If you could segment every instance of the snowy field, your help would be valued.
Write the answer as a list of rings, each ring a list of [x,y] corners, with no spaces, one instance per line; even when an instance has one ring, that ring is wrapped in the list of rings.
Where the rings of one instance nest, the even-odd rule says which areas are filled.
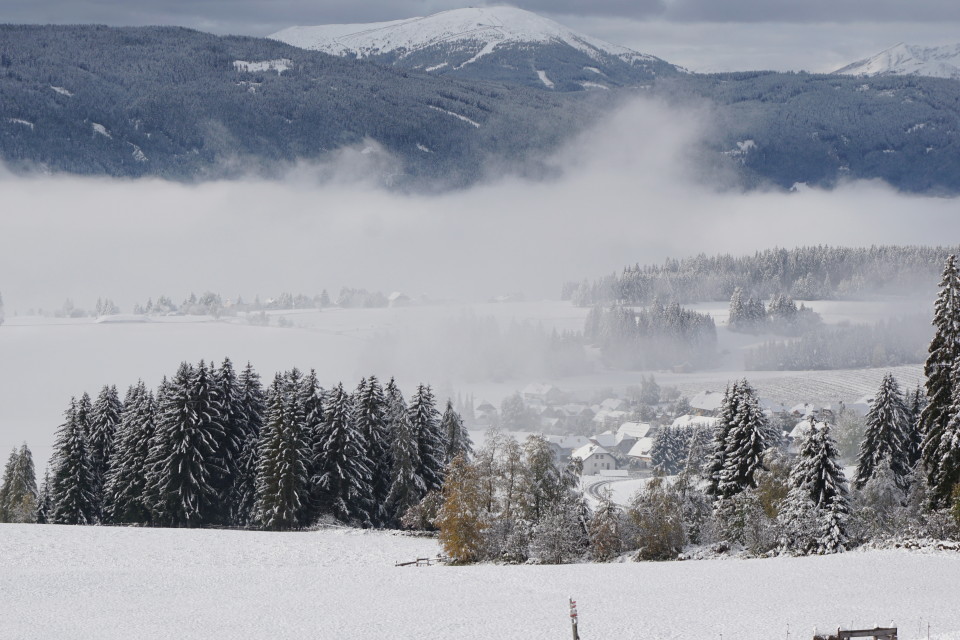
[[[499,405],[501,399],[532,382],[551,382],[564,390],[589,394],[638,384],[644,372],[596,371],[585,375],[553,379],[462,380],[440,366],[449,354],[452,327],[465,318],[494,318],[502,328],[513,322],[530,322],[548,331],[581,330],[587,311],[557,300],[504,303],[446,304],[393,308],[279,312],[271,314],[271,327],[252,326],[242,318],[174,317],[156,318],[149,322],[98,323],[91,319],[64,319],[16,316],[10,308],[0,333],[0,454],[27,440],[41,469],[50,455],[54,434],[71,396],[87,391],[95,396],[103,384],[116,384],[121,394],[140,377],[154,388],[164,375],[171,375],[181,361],[217,360],[229,356],[239,367],[250,361],[268,384],[274,373],[296,366],[304,370],[315,368],[325,387],[340,381],[351,386],[372,372],[384,379],[393,375],[407,394],[421,381],[432,383],[441,399],[462,392]],[[718,325],[719,349],[726,352],[721,368],[686,374],[654,372],[660,385],[674,385],[689,396],[704,390],[722,390],[729,382],[746,374],[762,396],[792,404],[803,401],[831,403],[841,400],[850,402],[875,391],[886,369],[816,372],[742,372],[742,352],[766,338],[733,333]],[[867,320],[886,316],[891,310],[902,311],[908,303],[903,301],[886,303],[830,302],[824,318],[841,319],[856,316]],[[892,368],[902,385],[913,386],[921,379],[921,366]],[[725,322],[725,304],[700,305]],[[276,326],[280,316],[292,327]],[[918,312],[922,306],[909,302]]]
[[[823,557],[549,566],[395,567],[393,563],[437,554],[434,540],[352,530],[287,533],[16,525],[0,525],[0,638],[63,639],[149,639],[204,640],[248,638],[388,639],[482,639],[552,640],[568,637],[567,597],[578,600],[582,639],[810,639],[814,630],[896,624],[903,640],[926,639],[928,622],[933,640],[960,639],[960,616],[955,589],[960,570],[960,556],[944,552],[870,551]]]

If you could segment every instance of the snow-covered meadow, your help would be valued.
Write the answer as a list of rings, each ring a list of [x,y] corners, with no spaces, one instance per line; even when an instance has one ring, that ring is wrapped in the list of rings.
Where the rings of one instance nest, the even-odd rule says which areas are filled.
[[[129,638],[154,639],[317,638],[358,639],[489,638],[535,640],[568,637],[567,598],[578,600],[581,638],[721,639],[811,638],[814,630],[896,624],[903,640],[926,638],[928,622],[932,639],[960,638],[960,610],[956,605],[955,583],[960,572],[960,555],[945,552],[861,551],[823,557],[541,566],[394,567],[395,562],[437,555],[435,540],[347,529],[291,533],[20,525],[0,525],[0,638]]]

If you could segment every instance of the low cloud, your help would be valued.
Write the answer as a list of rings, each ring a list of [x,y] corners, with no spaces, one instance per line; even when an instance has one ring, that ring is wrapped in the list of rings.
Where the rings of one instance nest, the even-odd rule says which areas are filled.
[[[377,185],[393,161],[372,143],[344,151],[330,165],[301,165],[283,180],[237,180],[188,185],[163,181],[68,177],[1,177],[5,206],[4,232],[0,238],[0,286],[8,311],[58,307],[67,296],[87,307],[102,295],[126,307],[163,293],[177,299],[209,289],[230,296],[274,295],[282,291],[313,293],[349,286],[464,300],[482,300],[501,293],[523,291],[530,297],[556,298],[562,282],[597,276],[633,264],[706,252],[750,253],[767,247],[809,244],[939,243],[960,235],[955,200],[903,195],[882,183],[854,182],[829,191],[813,189],[799,193],[718,191],[711,167],[698,163],[700,142],[712,127],[708,108],[680,109],[653,101],[637,101],[583,135],[550,160],[560,177],[539,181],[503,177],[471,189],[430,196],[395,194]]]

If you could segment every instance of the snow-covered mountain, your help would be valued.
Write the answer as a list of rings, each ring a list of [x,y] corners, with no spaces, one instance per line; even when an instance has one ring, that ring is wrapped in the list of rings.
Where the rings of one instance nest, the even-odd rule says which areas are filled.
[[[424,17],[377,23],[289,27],[268,37],[298,47],[343,56],[371,59],[377,62],[435,74],[487,79],[558,90],[604,89],[645,83],[658,75],[675,75],[684,71],[660,59],[575,32],[558,23],[531,12],[511,7],[485,7],[450,10]]]
[[[913,75],[960,79],[960,44],[931,47],[924,47],[900,43],[872,57],[864,59],[846,66],[833,73],[840,74],[862,76],[906,75]]]

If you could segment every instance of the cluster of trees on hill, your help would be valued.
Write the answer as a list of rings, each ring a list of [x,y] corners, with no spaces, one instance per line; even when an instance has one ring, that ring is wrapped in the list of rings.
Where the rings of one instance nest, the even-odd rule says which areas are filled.
[[[441,416],[430,387],[420,384],[408,404],[392,379],[384,388],[374,376],[362,380],[352,394],[340,385],[325,391],[313,371],[305,375],[296,369],[277,375],[266,391],[250,364],[237,375],[228,358],[221,366],[184,364],[153,393],[141,382],[131,387],[122,403],[114,387],[104,387],[94,403],[87,394],[71,402],[58,433],[49,476],[40,492],[37,521],[65,524],[109,523],[183,527],[214,525],[253,527],[280,530],[308,527],[323,517],[366,527],[398,526],[408,511],[441,486],[447,462],[471,449],[470,437],[450,402]]]
[[[766,307],[762,300],[751,296],[745,298],[743,289],[736,287],[730,301],[728,326],[733,331],[748,333],[772,333],[790,336],[802,335],[822,323],[819,314],[802,304],[798,306],[791,297],[780,294],[775,295]]]
[[[780,294],[803,300],[849,298],[877,292],[913,293],[927,289],[947,256],[959,248],[907,246],[875,246],[868,248],[816,246],[791,249],[772,249],[741,257],[725,254],[710,256],[703,254],[679,260],[669,258],[663,265],[627,266],[620,275],[613,274],[592,282],[568,283],[563,286],[560,298],[571,300],[577,307],[601,304],[648,305],[656,299],[676,300],[683,304],[707,301],[729,300],[737,287],[763,300]]]
[[[770,341],[747,351],[744,358],[746,370],[818,370],[894,366],[905,364],[922,363],[931,332],[928,318],[921,316],[908,316],[879,322],[875,324],[862,324],[818,327],[791,341]]]
[[[588,314],[585,322],[584,339],[588,342],[599,346],[605,361],[612,366],[633,369],[652,369],[682,365],[699,366],[709,363],[715,357],[717,340],[715,323],[710,315],[698,313],[684,308],[675,302],[665,306],[656,300],[649,309],[636,310],[616,304],[606,309],[599,305],[592,308]]]

